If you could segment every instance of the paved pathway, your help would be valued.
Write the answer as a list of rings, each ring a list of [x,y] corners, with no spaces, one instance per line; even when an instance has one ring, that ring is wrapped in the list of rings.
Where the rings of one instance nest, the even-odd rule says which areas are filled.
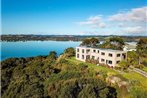
[[[141,69],[131,67],[133,71],[134,71],[146,77],[147,79],[147,72],[140,70]]]

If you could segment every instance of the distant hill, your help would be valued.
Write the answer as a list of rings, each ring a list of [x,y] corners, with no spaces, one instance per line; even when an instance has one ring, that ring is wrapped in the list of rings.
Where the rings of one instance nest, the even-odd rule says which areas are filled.
[[[46,41],[50,40],[57,41],[81,41],[86,38],[92,37],[96,37],[99,38],[100,41],[104,41],[106,38],[116,36],[118,35],[109,35],[105,36],[104,34],[104,36],[100,35],[25,35],[21,34],[19,35],[1,35],[1,41],[33,41],[31,40],[35,41],[39,40],[42,41]],[[137,41],[141,38],[147,38],[147,36],[119,36],[121,37],[126,41]]]

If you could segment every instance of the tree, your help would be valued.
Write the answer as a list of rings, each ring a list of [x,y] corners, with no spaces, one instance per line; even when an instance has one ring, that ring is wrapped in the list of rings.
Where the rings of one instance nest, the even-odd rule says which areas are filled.
[[[80,44],[83,46],[91,46],[91,47],[95,46],[99,43],[99,39],[95,38],[91,38],[89,39],[84,39],[82,43]]]
[[[138,64],[138,59],[139,55],[134,51],[129,51],[127,54],[127,60],[130,65],[134,66]]]
[[[139,59],[138,57],[139,61],[139,65],[141,62],[141,57],[147,57],[147,38],[142,38],[138,41],[137,46],[137,52],[139,55]]]
[[[56,60],[57,58],[57,53],[54,51],[50,51],[48,58],[53,59],[51,60]]]
[[[75,49],[72,47],[65,49],[64,53],[65,57],[71,57],[75,55]]]
[[[124,43],[125,44],[123,39],[119,37],[113,37],[109,39],[109,42],[115,46],[119,49],[122,50],[123,48]]]
[[[91,46],[96,46],[99,42],[100,41],[96,38],[91,38],[90,41]]]
[[[128,68],[129,66],[128,62],[124,60],[118,63],[118,64],[121,68],[121,70],[124,70]]]
[[[106,39],[104,43],[98,46],[100,48],[114,49],[118,50],[122,50],[123,48],[124,43],[125,44],[123,39],[119,37],[112,37],[108,39]]]

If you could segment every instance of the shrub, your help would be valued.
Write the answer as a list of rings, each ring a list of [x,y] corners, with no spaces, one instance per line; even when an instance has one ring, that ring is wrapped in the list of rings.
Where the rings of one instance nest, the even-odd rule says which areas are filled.
[[[75,54],[75,49],[72,47],[65,49],[64,54],[64,55],[66,58],[69,57],[73,57]]]

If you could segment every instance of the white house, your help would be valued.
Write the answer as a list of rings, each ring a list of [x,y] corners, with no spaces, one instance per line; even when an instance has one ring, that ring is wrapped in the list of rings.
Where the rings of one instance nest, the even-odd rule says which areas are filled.
[[[118,63],[123,60],[126,60],[127,56],[127,52],[125,51],[116,50],[108,49],[104,49],[94,48],[83,46],[78,46],[80,47],[76,47],[76,59],[80,60],[85,62],[87,58],[88,59],[91,59],[98,60],[98,62],[102,64],[106,64],[111,67],[113,67]]]

